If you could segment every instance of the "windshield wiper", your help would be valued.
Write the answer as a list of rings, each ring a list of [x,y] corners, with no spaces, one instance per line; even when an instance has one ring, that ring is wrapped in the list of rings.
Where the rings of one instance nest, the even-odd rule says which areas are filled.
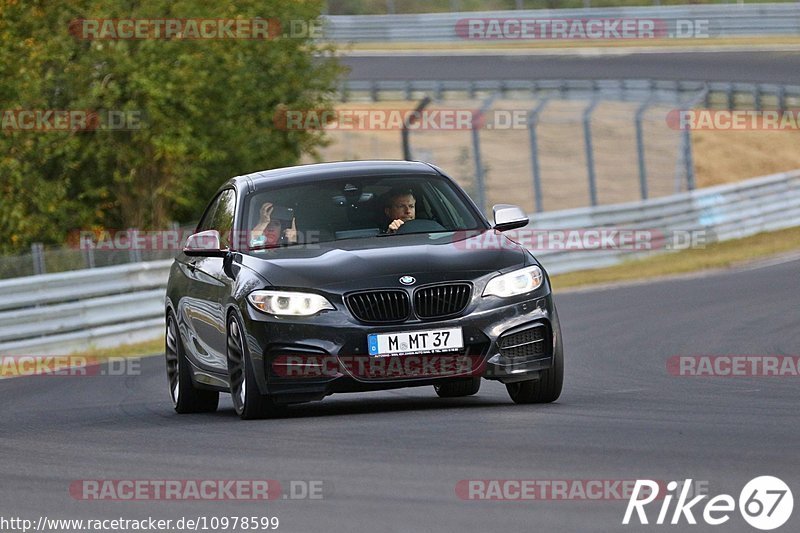
[[[269,244],[253,245],[247,248],[247,251],[256,251],[260,250],[281,248],[295,246],[304,244],[306,243],[277,243],[275,244]]]
[[[398,233],[400,232],[386,233],[381,233],[376,236],[378,237],[384,237],[398,235],[405,235],[428,234],[447,233],[451,233],[454,231],[445,229],[444,230],[424,231],[410,232],[406,232]]]

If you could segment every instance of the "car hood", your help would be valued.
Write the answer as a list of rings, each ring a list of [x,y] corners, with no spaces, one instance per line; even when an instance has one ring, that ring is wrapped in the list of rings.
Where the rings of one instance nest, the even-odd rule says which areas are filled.
[[[416,285],[451,280],[473,279],[494,272],[523,266],[526,260],[523,248],[500,233],[491,230],[483,231],[398,235],[371,238],[342,240],[305,246],[295,246],[267,250],[251,255],[243,255],[243,265],[256,271],[275,287],[323,288],[336,291],[380,286],[387,287],[400,286],[399,277],[407,275],[416,277]]]

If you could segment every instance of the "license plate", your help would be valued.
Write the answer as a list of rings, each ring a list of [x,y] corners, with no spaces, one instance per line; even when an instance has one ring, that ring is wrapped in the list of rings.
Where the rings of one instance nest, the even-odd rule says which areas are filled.
[[[368,347],[370,356],[400,355],[425,352],[430,353],[455,351],[463,348],[463,338],[461,328],[444,329],[380,334],[368,334]]]

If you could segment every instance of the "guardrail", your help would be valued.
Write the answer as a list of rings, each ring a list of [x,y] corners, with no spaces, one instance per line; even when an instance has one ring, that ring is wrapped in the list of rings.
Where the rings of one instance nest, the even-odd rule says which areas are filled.
[[[171,261],[157,261],[0,281],[0,355],[67,353],[91,347],[105,347],[156,338],[164,334],[164,291]],[[705,231],[709,243],[800,225],[800,170],[754,179],[739,183],[712,187],[640,202],[560,211],[534,215],[527,229],[534,233],[541,231],[615,228],[652,230],[664,239],[651,241],[655,249],[635,252],[617,249],[603,250],[532,250],[551,274],[608,266],[630,259],[667,250],[670,236],[675,232]]]
[[[158,261],[34,276],[0,281],[0,354],[64,354],[92,347],[101,348],[153,339],[164,333],[164,290],[172,260]]]
[[[673,242],[699,233],[705,243],[745,237],[761,232],[800,226],[800,170],[753,179],[739,183],[716,186],[682,193],[671,196],[623,204],[574,209],[534,215],[528,228],[533,235],[538,231],[597,229],[635,229],[650,232],[649,249],[638,250],[622,249],[580,250],[573,249],[553,250],[532,250],[550,273],[555,274],[614,265],[632,259],[681,247],[686,242]]]
[[[666,37],[675,37],[679,20],[684,24],[701,20],[704,28],[707,22],[709,37],[783,36],[800,35],[800,6],[795,3],[770,3],[766,4],[730,4],[572,9],[513,10],[509,11],[434,13],[421,14],[330,16],[325,17],[324,38],[337,43],[436,42],[468,42],[457,30],[458,22],[470,19],[610,19],[649,19],[663,22],[671,33]],[[487,42],[499,42],[495,39]]]

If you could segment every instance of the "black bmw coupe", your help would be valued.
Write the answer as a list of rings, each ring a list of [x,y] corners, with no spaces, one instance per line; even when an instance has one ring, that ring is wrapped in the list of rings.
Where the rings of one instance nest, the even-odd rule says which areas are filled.
[[[422,162],[362,161],[299,166],[254,173],[229,179],[217,192],[171,268],[166,296],[166,368],[172,400],[177,413],[215,411],[220,392],[230,392],[237,415],[245,419],[276,415],[288,404],[318,400],[336,392],[357,392],[430,385],[441,398],[477,394],[482,378],[502,381],[514,403],[554,402],[562,392],[563,358],[561,332],[547,274],[532,254],[502,232],[527,226],[528,217],[514,205],[495,205],[491,224],[461,188],[439,168]]]

